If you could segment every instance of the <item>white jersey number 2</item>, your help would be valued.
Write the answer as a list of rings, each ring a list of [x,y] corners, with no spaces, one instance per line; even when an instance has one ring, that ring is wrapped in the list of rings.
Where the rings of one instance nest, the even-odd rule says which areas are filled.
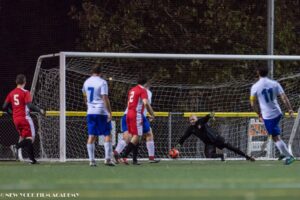
[[[131,93],[130,91],[130,95],[129,102],[132,103],[133,101],[135,92],[133,90]]]

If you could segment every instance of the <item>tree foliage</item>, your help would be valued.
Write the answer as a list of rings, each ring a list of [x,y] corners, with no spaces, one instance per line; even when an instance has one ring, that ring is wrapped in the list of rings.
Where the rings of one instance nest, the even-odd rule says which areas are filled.
[[[162,1],[146,0],[83,0],[81,7],[72,6],[69,14],[73,19],[77,21],[81,32],[81,37],[78,43],[78,50],[85,51],[118,52],[143,52],[176,53],[198,53],[207,54],[211,53],[226,54],[267,54],[267,1],[255,0],[248,0],[244,1],[234,0],[222,0],[218,1],[208,0],[166,0]],[[300,4],[299,0],[295,1],[275,1],[275,54],[299,54],[300,50],[299,29]],[[171,75],[180,75],[180,65],[177,69],[166,73]],[[276,66],[279,72],[285,67],[287,67],[277,62]],[[198,67],[208,67],[200,63]],[[245,62],[241,62],[240,66],[245,66]],[[292,65],[298,67],[298,63]],[[195,66],[194,62],[189,65]],[[164,71],[164,69],[159,69],[159,71]],[[191,78],[195,74],[190,74]]]

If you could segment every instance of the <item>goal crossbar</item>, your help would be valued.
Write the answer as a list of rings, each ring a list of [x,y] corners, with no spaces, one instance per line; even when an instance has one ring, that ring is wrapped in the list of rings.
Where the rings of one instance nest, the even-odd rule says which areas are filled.
[[[60,52],[60,54],[66,56],[66,57],[70,56],[75,57],[91,57],[114,58],[119,58],[152,59],[193,59],[214,60],[300,60],[300,55],[245,55],[223,54],[174,54],[146,53],[123,53],[101,52],[103,53],[97,52]],[[59,54],[52,54],[56,56]]]

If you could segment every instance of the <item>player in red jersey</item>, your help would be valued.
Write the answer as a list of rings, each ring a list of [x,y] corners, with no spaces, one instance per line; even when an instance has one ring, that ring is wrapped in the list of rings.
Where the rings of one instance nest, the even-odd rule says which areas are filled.
[[[13,121],[18,132],[20,136],[19,142],[14,146],[15,152],[14,152],[17,158],[17,150],[20,148],[25,148],[27,149],[31,165],[32,164],[36,164],[37,162],[34,157],[33,143],[35,136],[35,131],[33,122],[29,114],[30,110],[41,113],[41,114],[45,114],[44,110],[32,104],[32,99],[29,91],[24,89],[26,82],[26,78],[24,74],[20,74],[16,76],[16,81],[17,87],[10,92],[6,98],[2,108],[5,111],[12,112],[9,108],[9,104],[11,104],[12,109]]]
[[[127,159],[127,157],[131,151],[133,151],[135,156],[133,156],[133,164],[138,164],[137,161],[137,153],[139,141],[143,133],[143,113],[145,108],[145,106],[150,115],[150,120],[154,120],[154,113],[152,108],[150,104],[149,104],[147,92],[145,88],[149,80],[145,77],[140,77],[138,81],[138,85],[137,85],[129,90],[128,95],[128,101],[127,105],[128,111],[127,115],[126,122],[128,129],[129,134],[133,137],[132,138],[127,147],[122,157]]]

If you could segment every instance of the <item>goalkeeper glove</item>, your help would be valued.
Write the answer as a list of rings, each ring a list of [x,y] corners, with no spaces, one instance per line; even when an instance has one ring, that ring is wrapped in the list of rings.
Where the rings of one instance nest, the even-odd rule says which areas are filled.
[[[178,149],[182,146],[178,143],[179,144],[176,144],[175,148]]]

